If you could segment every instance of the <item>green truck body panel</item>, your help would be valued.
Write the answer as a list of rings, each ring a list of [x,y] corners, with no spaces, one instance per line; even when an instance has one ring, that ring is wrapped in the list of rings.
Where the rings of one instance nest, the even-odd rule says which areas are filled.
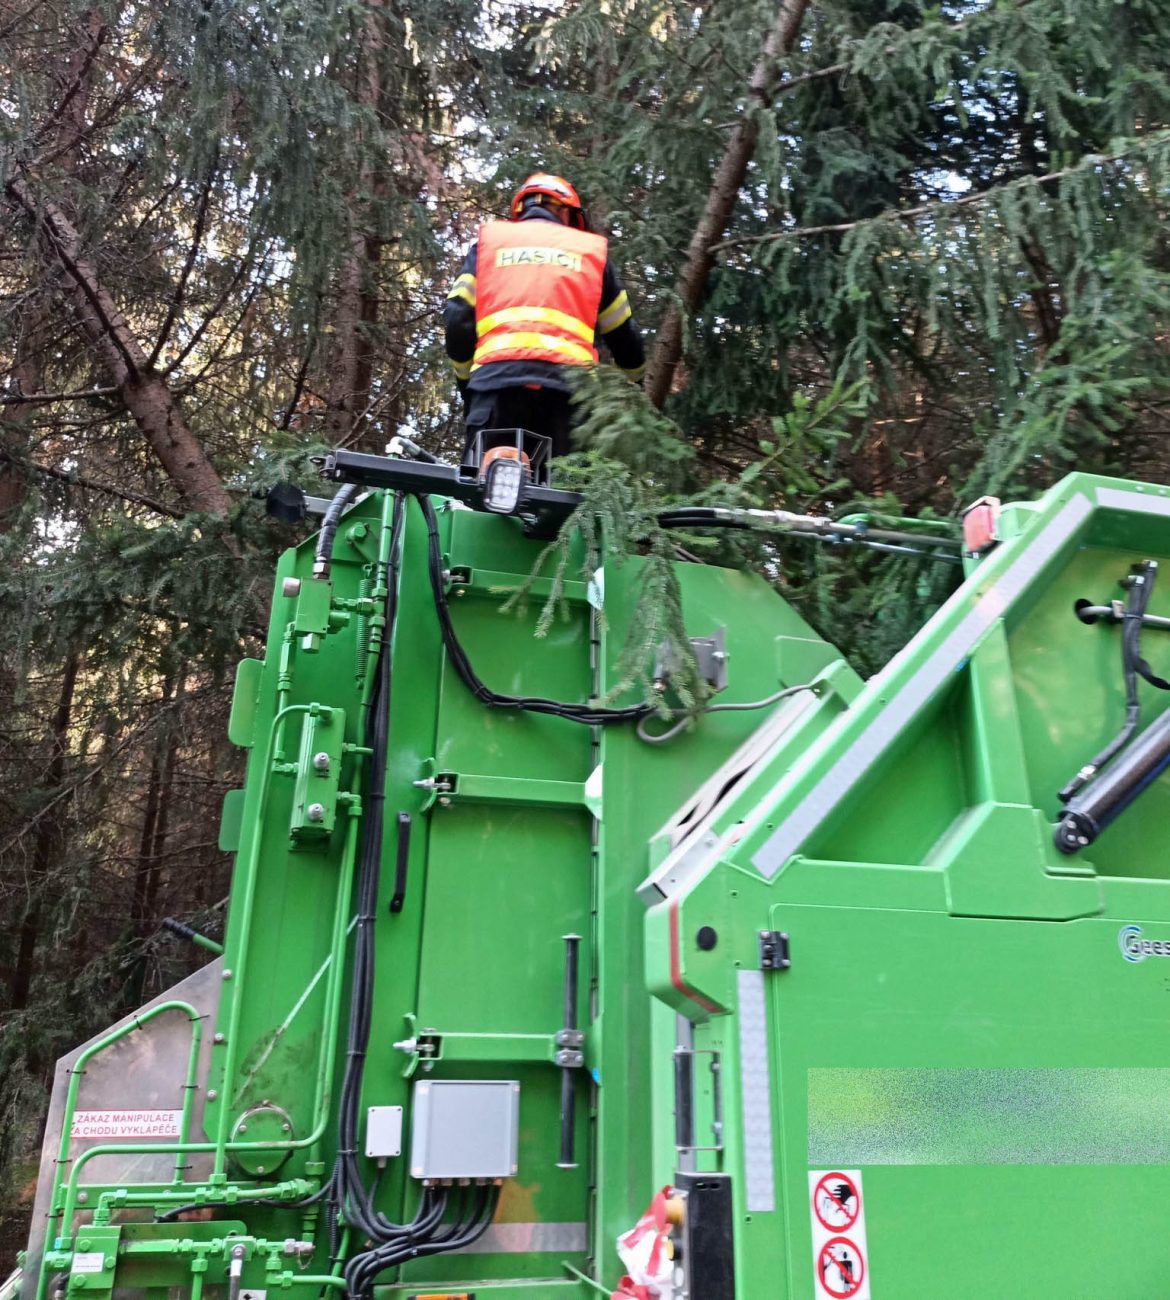
[[[503,1180],[495,1223],[473,1250],[417,1260],[382,1278],[385,1297],[471,1292],[495,1300],[609,1294],[623,1272],[614,1245],[659,1188],[697,1174],[728,1175],[731,1205],[719,1287],[689,1300],[1158,1295],[1166,1288],[1160,1217],[1170,1189],[1170,962],[1170,780],[1157,779],[1095,843],[1070,858],[1053,846],[1056,790],[1120,728],[1125,706],[1118,627],[1076,619],[1075,601],[1110,602],[1134,561],[1170,558],[1170,489],[1073,475],[1033,505],[1004,511],[1000,543],[896,659],[867,684],[759,577],[683,562],[677,568],[689,634],[726,633],[729,686],[718,702],[748,702],[807,685],[766,710],[710,713],[667,745],[647,746],[629,723],[599,728],[480,703],[465,687],[443,649],[427,572],[426,527],[413,503],[406,514],[393,670],[374,1010],[362,1105],[404,1107],[403,1151],[380,1175],[378,1207],[401,1222],[420,1194],[409,1168],[413,1088],[418,1079],[515,1080],[521,1089],[517,1174]],[[293,1207],[331,1168],[348,1018],[355,844],[367,807],[363,713],[378,613],[369,596],[388,527],[389,499],[375,491],[342,519],[329,582],[313,578],[311,541],[282,557],[265,663],[243,662],[229,732],[250,754],[245,790],[229,801],[223,839],[238,855],[223,956],[200,985],[87,1048],[84,1080],[62,1067],[24,1285],[26,1300],[42,1300],[59,1285],[111,1295],[228,1288],[232,1243],[243,1243],[243,1290],[321,1290],[332,1270],[320,1206]],[[495,691],[581,703],[609,692],[642,576],[638,559],[605,570],[603,584],[569,584],[565,617],[534,638],[542,587],[519,613],[500,611],[540,554],[515,519],[445,508],[439,516],[452,617],[470,662]],[[128,1065],[122,1107],[173,1112],[176,1133],[122,1138],[96,1158],[76,1119],[121,1107],[100,1062],[171,1023],[173,1068],[137,1092]],[[558,1168],[565,943],[582,935],[577,1021],[584,1031],[584,1067],[575,1070],[577,1168]],[[152,1224],[153,1213],[193,1203],[214,1206],[206,1219]],[[690,1142],[676,1130],[678,1064],[689,1079]],[[391,911],[404,818],[411,823],[401,910]],[[167,1177],[141,1176],[143,1153],[170,1152]],[[789,964],[770,969],[763,945],[784,934]],[[1143,647],[1157,672],[1170,662],[1154,629]],[[190,1033],[214,984],[214,1014],[192,1044]],[[1163,696],[1142,686],[1146,721],[1162,712]],[[1149,612],[1170,616],[1170,583]]]

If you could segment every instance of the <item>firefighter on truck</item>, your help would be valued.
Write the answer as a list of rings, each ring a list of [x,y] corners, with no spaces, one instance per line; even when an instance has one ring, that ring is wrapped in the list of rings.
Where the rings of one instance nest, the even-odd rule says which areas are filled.
[[[465,406],[468,450],[480,431],[492,428],[523,428],[550,437],[553,456],[569,453],[572,416],[567,367],[595,365],[598,360],[598,341],[602,339],[615,362],[633,382],[641,381],[645,368],[644,348],[627,295],[607,254],[607,239],[590,231],[577,191],[561,177],[540,173],[530,176],[513,197],[510,220],[484,223],[449,293],[444,310],[445,344]]]

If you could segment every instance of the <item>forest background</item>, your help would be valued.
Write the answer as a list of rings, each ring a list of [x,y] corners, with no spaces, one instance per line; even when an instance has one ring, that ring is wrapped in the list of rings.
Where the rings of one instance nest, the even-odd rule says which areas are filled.
[[[583,192],[595,227],[609,234],[652,356],[645,391],[592,384],[594,457],[623,458],[642,493],[702,493],[820,513],[862,508],[947,518],[979,494],[1032,494],[1074,467],[1169,482],[1170,92],[1165,56],[1170,0],[904,0],[249,0],[0,0],[0,1271],[23,1242],[53,1059],[199,964],[200,953],[159,929],[164,915],[221,934],[230,862],[216,847],[219,805],[243,766],[224,735],[233,663],[260,648],[275,555],[306,532],[265,518],[262,489],[284,477],[316,490],[309,456],[336,444],[381,452],[397,430],[444,454],[460,445],[460,411],[441,351],[440,305],[480,220],[502,214],[516,182],[536,167],[567,174]],[[795,540],[754,557],[820,632],[872,672],[944,596],[954,574],[919,561],[840,553]]]

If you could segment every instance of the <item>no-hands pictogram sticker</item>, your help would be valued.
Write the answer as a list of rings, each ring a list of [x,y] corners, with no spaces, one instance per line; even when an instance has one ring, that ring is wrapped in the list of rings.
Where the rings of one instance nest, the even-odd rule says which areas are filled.
[[[835,1300],[847,1300],[859,1296],[865,1279],[865,1261],[861,1250],[850,1240],[842,1235],[830,1238],[821,1248],[818,1257],[817,1266],[820,1283],[824,1291]]]
[[[814,1292],[818,1300],[872,1300],[866,1221],[865,1195],[860,1170],[809,1170],[808,1177]]]
[[[848,1174],[834,1171],[823,1175],[815,1185],[812,1195],[812,1209],[821,1226],[830,1233],[845,1233],[856,1223],[861,1211],[860,1190]]]

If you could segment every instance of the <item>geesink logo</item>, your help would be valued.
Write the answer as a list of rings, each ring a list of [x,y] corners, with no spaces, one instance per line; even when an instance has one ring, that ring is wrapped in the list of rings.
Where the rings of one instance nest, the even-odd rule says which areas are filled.
[[[1150,940],[1142,937],[1143,933],[1141,926],[1131,924],[1121,928],[1118,938],[1121,953],[1124,959],[1132,963],[1139,963],[1151,956],[1170,957],[1170,940]]]

